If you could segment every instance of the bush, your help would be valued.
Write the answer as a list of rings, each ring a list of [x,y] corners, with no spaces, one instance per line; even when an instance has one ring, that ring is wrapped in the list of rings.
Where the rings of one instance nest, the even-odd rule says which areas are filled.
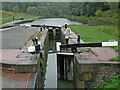
[[[95,13],[96,16],[99,17],[97,16],[102,16],[102,12],[99,8]]]
[[[117,75],[110,79],[107,79],[106,81],[95,87],[93,88],[114,88],[116,90],[115,88],[120,88],[119,84],[120,80],[120,74]]]

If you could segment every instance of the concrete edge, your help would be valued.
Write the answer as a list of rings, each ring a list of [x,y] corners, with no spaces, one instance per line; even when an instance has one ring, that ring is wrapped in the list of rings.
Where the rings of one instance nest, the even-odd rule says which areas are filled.
[[[74,56],[79,64],[120,64],[120,62],[115,61],[111,62],[112,61],[107,61],[99,62],[98,60],[94,59],[87,60],[83,59],[79,60],[78,56],[74,54]]]
[[[78,63],[81,64],[110,64],[108,65],[115,64],[120,64],[120,62],[100,62],[96,60],[93,60],[96,62],[91,61],[93,62],[88,62],[91,60],[79,60],[79,62],[77,58],[76,58]]]
[[[35,86],[37,78],[38,73],[31,73],[30,78],[28,83],[28,87],[26,88],[30,88],[32,90],[36,89],[35,88]]]
[[[36,19],[31,19],[29,20],[24,20],[17,22],[13,23],[13,25],[11,25],[0,27],[0,29],[4,29],[13,27],[18,26],[20,26],[16,24],[21,24],[29,22],[32,22]]]
[[[48,32],[48,30],[44,30],[46,31],[43,31],[41,38],[40,37],[41,46],[44,47],[44,43]]]
[[[18,24],[30,22],[32,22],[36,19],[31,19],[27,20],[23,20],[15,23],[13,24]]]
[[[15,62],[11,61],[4,60],[0,60],[0,64],[9,65],[35,65],[39,62],[37,61],[39,58],[39,54],[35,55],[34,58],[33,56],[31,60],[20,60]]]

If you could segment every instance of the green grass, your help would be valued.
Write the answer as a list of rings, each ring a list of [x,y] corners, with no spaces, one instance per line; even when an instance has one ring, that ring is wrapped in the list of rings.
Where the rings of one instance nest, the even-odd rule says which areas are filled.
[[[108,42],[110,40],[114,40],[118,41],[118,27],[116,26],[94,26],[80,25],[70,25],[67,27],[71,28],[72,31],[76,33],[74,34],[80,34],[81,39],[86,42]],[[120,52],[118,50],[118,46],[116,47],[111,47],[118,52]],[[112,59],[112,61],[120,61],[119,59],[115,58],[116,59]]]
[[[118,75],[117,75],[110,79],[108,79],[99,85],[93,88],[119,88],[118,89],[119,90],[120,90],[120,85],[119,87],[120,81],[120,74]],[[115,89],[113,89],[115,90],[117,90]]]
[[[82,39],[86,42],[101,42],[106,41],[106,42],[112,39],[119,41],[118,40],[117,33],[118,35],[117,31],[117,27],[115,26],[93,26],[79,25],[69,25],[69,26],[72,30],[72,31],[76,33],[74,34],[80,34],[81,38]]]
[[[19,20],[20,17],[23,17],[25,19],[23,20],[31,19],[35,19],[39,17],[37,16],[32,15],[25,13],[17,13],[4,11],[0,11],[1,14],[2,12],[2,24],[7,23],[13,21],[12,18],[13,20],[13,16],[15,20]]]
[[[7,21],[2,21],[2,24],[7,23],[12,21],[14,20],[5,20]]]

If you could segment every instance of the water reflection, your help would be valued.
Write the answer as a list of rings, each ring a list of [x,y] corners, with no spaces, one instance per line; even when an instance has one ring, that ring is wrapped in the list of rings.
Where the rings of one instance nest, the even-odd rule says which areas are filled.
[[[38,19],[28,24],[32,24],[30,25],[34,24],[39,25],[37,24],[41,25],[45,24],[50,25],[57,25],[55,26],[60,25],[62,26],[66,23],[69,25],[75,25],[73,24],[79,25],[83,25],[83,24],[78,22],[69,20],[65,18],[49,18],[45,19]]]

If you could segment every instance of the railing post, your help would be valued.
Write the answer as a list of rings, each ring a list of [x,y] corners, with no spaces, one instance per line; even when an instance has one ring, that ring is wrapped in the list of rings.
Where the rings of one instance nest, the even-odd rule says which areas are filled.
[[[42,26],[40,26],[40,30],[42,33]]]
[[[67,24],[65,24],[65,29],[67,29]]]
[[[68,44],[69,38],[67,35],[65,38],[66,44]]]
[[[80,43],[80,34],[78,34],[78,37],[77,42]]]
[[[36,36],[35,39],[36,44],[38,44],[38,38]]]

